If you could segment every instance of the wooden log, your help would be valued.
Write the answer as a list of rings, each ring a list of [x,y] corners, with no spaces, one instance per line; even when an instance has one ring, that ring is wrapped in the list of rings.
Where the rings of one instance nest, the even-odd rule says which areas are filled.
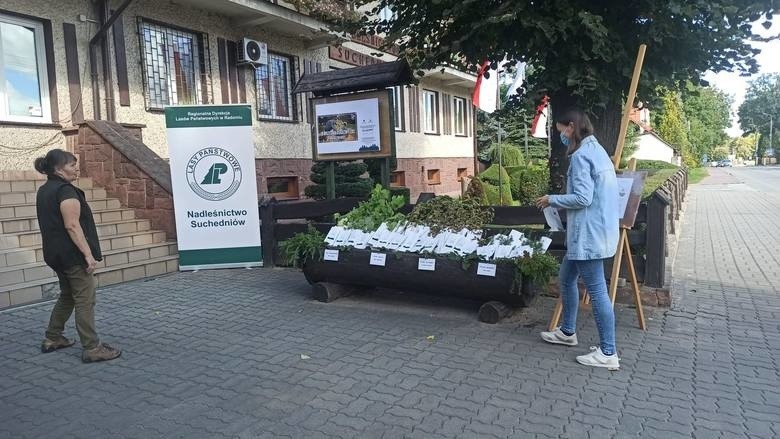
[[[364,290],[364,288],[348,285],[339,284],[327,282],[319,282],[312,284],[312,288],[313,298],[318,301],[326,303],[329,303],[340,298],[354,294]]]
[[[495,301],[491,301],[483,304],[480,308],[478,314],[478,319],[482,322],[492,324],[498,323],[502,319],[510,314],[512,310],[510,307],[501,302]]]
[[[514,264],[506,263],[497,263],[495,276],[485,276],[477,275],[477,263],[464,270],[460,261],[453,260],[446,257],[435,257],[435,271],[425,271],[417,269],[420,255],[388,252],[384,266],[369,265],[372,251],[352,249],[339,253],[339,261],[307,261],[303,268],[303,273],[309,283],[326,282],[373,288],[377,287],[447,297],[457,297],[485,302],[495,300],[515,306],[528,306],[535,296],[536,291],[527,279],[523,279],[516,271]]]

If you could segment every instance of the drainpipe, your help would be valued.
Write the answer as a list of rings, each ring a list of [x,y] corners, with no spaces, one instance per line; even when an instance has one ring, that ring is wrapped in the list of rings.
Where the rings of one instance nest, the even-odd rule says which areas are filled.
[[[122,13],[133,0],[125,0],[113,13],[109,15],[109,0],[103,0],[100,7],[101,27],[92,38],[89,43],[90,69],[93,94],[93,108],[94,118],[98,120],[102,119],[101,114],[99,78],[97,68],[97,43],[101,43],[102,53],[102,63],[104,79],[104,85],[106,92],[106,118],[111,121],[115,120],[115,109],[113,99],[113,93],[111,69],[109,62],[110,53],[107,35],[108,31],[116,20],[120,18]]]

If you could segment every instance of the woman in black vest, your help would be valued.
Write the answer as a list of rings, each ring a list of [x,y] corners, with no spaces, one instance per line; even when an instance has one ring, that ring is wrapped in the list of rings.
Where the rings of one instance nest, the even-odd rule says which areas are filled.
[[[37,214],[42,241],[44,261],[56,272],[60,283],[61,293],[54,307],[41,349],[44,353],[72,346],[75,342],[63,337],[64,326],[75,308],[75,323],[83,348],[82,359],[85,363],[115,359],[121,355],[121,350],[100,342],[95,330],[94,313],[96,284],[94,274],[97,262],[102,259],[97,232],[93,216],[83,192],[71,183],[78,178],[79,172],[76,156],[67,151],[56,149],[35,160],[35,169],[49,178],[37,193]]]

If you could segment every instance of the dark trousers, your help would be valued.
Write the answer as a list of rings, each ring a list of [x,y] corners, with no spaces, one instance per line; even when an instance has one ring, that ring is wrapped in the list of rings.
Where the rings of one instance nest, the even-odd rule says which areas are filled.
[[[83,349],[91,349],[97,347],[100,342],[95,330],[95,319],[94,310],[96,299],[96,283],[94,275],[87,273],[84,267],[76,266],[56,272],[59,279],[61,293],[52,311],[48,328],[46,332],[46,337],[51,340],[55,340],[63,334],[65,324],[75,309],[75,319],[76,327]]]

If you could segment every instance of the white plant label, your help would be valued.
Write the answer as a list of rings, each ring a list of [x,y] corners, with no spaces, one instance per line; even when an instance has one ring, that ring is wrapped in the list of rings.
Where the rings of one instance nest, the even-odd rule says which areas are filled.
[[[435,271],[435,267],[436,259],[430,258],[419,258],[418,261],[418,270],[425,271]]]
[[[479,275],[492,277],[496,277],[496,265],[487,263],[478,263],[477,274]]]
[[[326,261],[338,261],[339,257],[339,250],[327,249],[324,252],[324,258],[322,258]]]
[[[386,263],[386,254],[382,253],[376,253],[372,252],[371,254],[370,261],[370,265],[380,266],[384,267]]]

